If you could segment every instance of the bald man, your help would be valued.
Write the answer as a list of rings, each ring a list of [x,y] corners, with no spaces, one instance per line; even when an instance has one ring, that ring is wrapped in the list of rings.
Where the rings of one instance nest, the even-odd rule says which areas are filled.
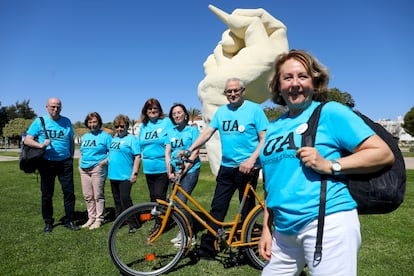
[[[29,128],[24,143],[30,146],[46,149],[39,167],[39,172],[41,177],[42,209],[42,215],[45,225],[43,229],[44,234],[52,232],[54,220],[53,215],[53,197],[55,185],[55,178],[57,177],[61,185],[64,201],[64,206],[65,216],[62,222],[66,228],[73,231],[79,230],[79,227],[73,222],[74,216],[75,200],[73,174],[74,136],[74,132],[71,121],[67,118],[60,115],[62,108],[61,100],[57,98],[49,98],[46,105],[47,115],[43,117],[45,124],[46,134],[44,131],[40,118],[35,119]]]

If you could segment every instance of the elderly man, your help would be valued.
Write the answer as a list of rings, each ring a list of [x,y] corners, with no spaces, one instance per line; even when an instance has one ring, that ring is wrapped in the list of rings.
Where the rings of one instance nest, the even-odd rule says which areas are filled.
[[[187,149],[190,151],[197,149],[210,139],[217,129],[220,135],[222,155],[221,163],[216,180],[216,187],[214,197],[211,204],[210,214],[219,221],[223,221],[229,208],[230,201],[237,188],[239,191],[239,199],[241,200],[245,186],[249,182],[256,188],[259,171],[256,168],[260,167],[258,158],[265,136],[268,120],[259,104],[244,99],[245,88],[243,82],[237,78],[230,78],[226,81],[224,93],[229,103],[218,108],[211,121],[209,126],[203,131],[195,142]],[[216,253],[214,247],[214,236],[209,233],[202,238],[200,249],[198,253],[200,257],[210,259],[214,257]],[[252,195],[247,201],[245,207],[242,211],[242,220],[255,205],[255,201]],[[212,227],[217,230],[217,225],[212,223]]]
[[[39,170],[41,178],[42,208],[42,214],[45,225],[43,229],[44,234],[52,232],[54,219],[53,216],[53,198],[55,183],[55,178],[58,177],[63,192],[65,216],[63,223],[66,228],[73,231],[79,230],[79,227],[73,222],[75,202],[73,174],[74,132],[71,122],[68,118],[60,115],[62,107],[61,100],[57,98],[49,98],[47,102],[46,109],[49,115],[43,117],[47,134],[44,132],[40,118],[35,119],[29,128],[25,140],[25,144],[33,147],[46,148],[41,164],[39,164]]]

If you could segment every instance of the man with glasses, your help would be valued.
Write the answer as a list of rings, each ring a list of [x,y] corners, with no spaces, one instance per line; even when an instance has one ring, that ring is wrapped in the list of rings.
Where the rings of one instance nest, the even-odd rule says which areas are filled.
[[[41,163],[39,166],[39,171],[41,178],[42,208],[42,214],[45,225],[42,232],[47,233],[52,232],[54,220],[53,215],[53,197],[56,177],[58,178],[62,189],[63,195],[65,216],[63,220],[64,227],[73,231],[79,230],[79,227],[73,222],[74,218],[75,200],[73,174],[74,136],[74,132],[70,119],[60,115],[62,108],[61,100],[57,98],[49,98],[46,107],[49,116],[43,116],[47,133],[47,137],[44,132],[40,118],[35,119],[29,128],[25,140],[25,144],[34,147],[45,148],[45,152]]]
[[[210,139],[217,130],[220,134],[222,157],[220,166],[216,180],[216,187],[214,197],[211,204],[210,214],[219,221],[223,221],[227,213],[231,199],[237,188],[239,192],[240,201],[246,185],[249,181],[256,188],[259,171],[259,157],[260,149],[263,143],[268,123],[268,120],[261,106],[258,104],[244,99],[245,87],[242,81],[238,78],[231,78],[226,81],[224,93],[229,103],[218,108],[211,121],[209,126],[203,131],[195,142],[188,149],[190,152],[197,149]],[[214,247],[214,236],[209,233],[203,236],[198,254],[201,258],[208,259],[213,259],[216,254]],[[242,212],[242,221],[255,204],[254,196],[250,196]],[[214,224],[212,227],[216,230],[219,228]]]

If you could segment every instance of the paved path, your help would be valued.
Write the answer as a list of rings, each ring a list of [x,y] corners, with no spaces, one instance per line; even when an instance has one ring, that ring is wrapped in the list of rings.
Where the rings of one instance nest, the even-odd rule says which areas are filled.
[[[406,169],[414,169],[414,157],[406,157],[408,158],[404,158],[405,163],[406,167]],[[9,161],[18,160],[18,157],[1,156],[0,154],[0,161]],[[75,158],[77,158],[80,156],[79,151],[80,150],[76,150],[75,153]],[[10,149],[7,151],[19,151],[19,149]],[[2,148],[0,151],[4,151]]]

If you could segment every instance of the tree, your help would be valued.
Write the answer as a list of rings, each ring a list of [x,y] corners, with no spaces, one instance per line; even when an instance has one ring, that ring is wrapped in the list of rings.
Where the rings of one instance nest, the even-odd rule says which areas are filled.
[[[329,88],[326,94],[326,100],[331,101],[335,101],[351,107],[354,107],[355,103],[352,97],[349,93],[340,91],[338,88]],[[287,108],[282,106],[276,106],[274,107],[266,107],[265,106],[264,111],[269,121],[272,121],[276,119],[281,116],[281,115],[287,111]]]
[[[189,111],[189,117],[190,115],[189,121],[194,122],[197,117],[201,115],[201,111],[199,109],[193,108],[189,108],[188,113]]]
[[[132,134],[135,135],[135,128],[134,127],[137,122],[137,120],[131,119],[130,120],[130,127],[132,131]]]
[[[30,102],[30,100],[23,100],[23,102],[21,103],[17,101],[15,105],[10,107],[14,107],[15,109],[14,114],[15,118],[33,119],[37,116],[33,109],[29,106]]]
[[[15,105],[12,105],[8,107],[1,107],[0,110],[0,136],[4,135],[3,134],[3,127],[7,124],[12,120],[17,118],[28,119],[34,119],[37,115],[29,105],[30,104],[30,100],[24,100],[21,104],[18,100]]]
[[[264,108],[264,112],[267,117],[269,121],[270,122],[278,118],[284,113],[287,111],[287,107],[279,106],[276,106],[272,107],[266,107]]]
[[[85,127],[84,122],[78,121],[74,123],[73,126],[75,128],[84,128]]]
[[[402,126],[404,128],[405,132],[411,135],[412,136],[414,136],[414,107],[412,107],[405,115],[403,120],[404,122]]]
[[[340,91],[338,88],[330,88],[328,91],[327,95],[327,99],[330,101],[334,101],[342,103],[342,104],[347,105],[351,107],[354,107],[355,103],[352,97],[349,93]]]
[[[33,121],[33,119],[16,118],[9,121],[2,129],[3,136],[10,138],[14,140],[19,140],[22,134],[25,133]]]

